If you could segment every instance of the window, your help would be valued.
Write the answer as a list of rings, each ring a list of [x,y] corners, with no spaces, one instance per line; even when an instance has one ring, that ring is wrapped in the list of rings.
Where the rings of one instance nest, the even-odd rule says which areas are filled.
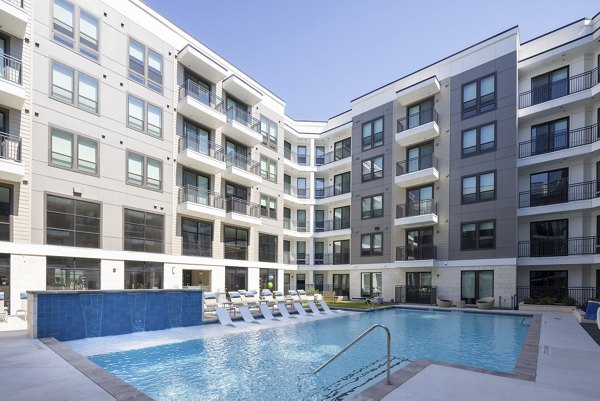
[[[212,257],[213,224],[212,223],[184,218],[183,217],[181,222],[182,244],[182,251],[183,255],[195,256]]]
[[[476,300],[485,297],[493,297],[494,281],[494,272],[490,270],[486,271],[461,271],[461,299],[466,301],[469,304],[475,304]]]
[[[466,223],[461,224],[461,250],[493,249],[495,248],[495,220],[485,221]]]
[[[98,91],[99,85],[97,80],[78,71],[57,62],[53,60],[52,67],[52,78],[51,97],[58,100],[69,103],[81,109],[95,113],[98,113]]]
[[[407,149],[407,156],[406,173],[409,173],[433,167],[437,168],[437,164],[434,166],[434,160],[433,149],[434,145],[433,141],[424,143]],[[401,173],[405,173],[402,170]],[[400,166],[403,167],[401,163]]]
[[[434,98],[429,99],[414,105],[407,108],[407,130],[430,122],[434,120]]]
[[[247,253],[248,241],[249,233],[247,229],[230,226],[225,226],[223,239],[225,246],[225,259],[248,260]]]
[[[383,233],[372,233],[370,234],[365,234],[361,235],[361,256],[377,256],[382,255],[383,252],[382,249]]]
[[[269,181],[276,183],[277,181],[277,161],[276,161],[265,156],[261,156],[260,161],[261,177]]]
[[[542,221],[530,223],[530,251],[528,256],[535,257],[558,256],[565,256],[569,254],[568,219],[559,219],[561,220]],[[576,251],[577,249],[572,249]]]
[[[298,145],[297,148],[297,163],[301,165],[306,165],[308,160],[307,153],[307,147],[303,145]]]
[[[554,170],[531,174],[530,179],[529,206],[533,207],[552,204],[568,202],[569,198],[569,187],[568,180],[569,172],[568,168]],[[520,206],[526,206],[527,197],[523,196],[520,200]],[[587,192],[583,188],[578,191]],[[521,195],[527,195],[526,193]]]
[[[340,160],[351,156],[351,138],[346,138],[342,140],[334,143],[334,161]],[[325,160],[324,163],[322,164],[325,164]]]
[[[380,194],[367,197],[363,197],[361,201],[361,213],[362,219],[367,219],[381,217],[383,216],[383,194]]]
[[[531,81],[531,103],[533,105],[555,99],[569,94],[569,67],[567,66],[555,70],[532,78]]]
[[[278,129],[277,124],[262,115],[260,121],[261,132],[263,139],[262,143],[268,146],[272,149],[276,149],[277,147]]]
[[[463,119],[467,118],[495,109],[496,103],[495,75],[491,75],[466,84],[462,88],[463,105],[462,107]]]
[[[267,269],[261,268],[259,271],[259,280],[260,278],[259,287],[261,289],[268,289],[272,291],[276,291],[278,287],[277,286],[277,276],[278,272],[277,269]]]
[[[362,151],[378,147],[383,145],[383,117],[379,118],[363,124],[362,127]]]
[[[0,241],[11,241],[11,226],[12,204],[12,187],[4,184],[0,184]]]
[[[325,164],[325,146],[316,146],[315,149],[315,165],[318,166]]]
[[[164,216],[159,214],[152,213],[128,209],[124,209],[124,250],[129,251],[160,253],[164,253]]]
[[[91,248],[100,248],[101,206],[97,203],[51,195],[47,195],[46,204],[46,243],[52,245],[73,246]]]
[[[380,296],[382,291],[382,283],[381,279],[382,277],[382,273],[378,272],[376,273],[361,273],[361,297],[366,297],[370,298]]]
[[[428,214],[432,213],[437,214],[436,204],[433,198],[433,186],[431,185],[421,187],[408,189],[407,188],[406,193],[407,201],[405,215],[397,215],[396,217],[416,216]]]
[[[325,229],[325,224],[324,219],[325,211],[323,210],[315,210],[315,224],[314,231],[317,232],[323,232]]]
[[[495,136],[496,127],[495,123],[473,128],[462,132],[462,156],[465,157],[494,151],[496,147],[496,134]]]
[[[273,219],[277,219],[277,198],[266,195],[261,194],[260,199],[261,216]]]
[[[4,296],[4,305],[8,313],[13,312],[10,301],[11,295],[10,291],[11,287],[10,279],[11,277],[10,258],[10,254],[0,254],[0,291]],[[15,309],[20,309],[20,305]]]
[[[225,267],[225,291],[236,291],[248,288],[247,283],[247,268],[243,267]]]
[[[163,289],[163,284],[164,267],[163,263],[155,262],[131,261],[125,261],[124,268],[125,283],[124,284],[125,289]]]
[[[88,138],[72,134],[58,129],[51,128],[50,153],[50,164],[55,166],[69,169],[80,172],[91,174],[97,174],[98,170],[98,146],[97,142]]]
[[[307,227],[306,210],[304,210],[300,209],[296,211],[296,228],[298,232],[305,232],[307,231]]]
[[[383,156],[379,156],[371,159],[365,160],[362,163],[362,181],[364,182],[384,177],[383,176]]]
[[[345,206],[343,207],[334,208],[333,213],[334,217],[333,222],[333,230],[350,229],[350,206]]]
[[[333,242],[333,265],[346,264],[350,264],[350,240],[337,240]]]
[[[221,151],[217,152],[211,140],[210,130],[204,128],[191,121],[184,119],[183,126],[183,135],[185,139],[185,147],[199,153],[213,157],[222,161],[223,156]]]
[[[144,101],[129,94],[128,99],[128,118],[127,125],[132,128],[145,132],[152,136],[158,137],[162,137],[162,109]]]
[[[162,56],[156,52],[148,48],[142,44],[131,38],[130,37],[129,50],[129,78],[157,92],[162,92],[162,75],[163,63]]]
[[[132,152],[127,152],[127,173],[127,183],[131,185],[141,186],[153,190],[161,190],[162,172],[162,164],[160,161]]]
[[[47,290],[96,290],[100,289],[100,259],[94,259],[80,258],[52,257],[48,256],[46,262],[47,266],[46,271]]]
[[[259,233],[259,261],[266,262],[277,263],[278,259],[278,237],[273,235],[263,234],[265,233]]]
[[[344,194],[350,192],[351,181],[350,172],[339,174],[334,176],[334,196]],[[324,195],[327,196],[327,194]]]
[[[496,194],[495,187],[495,172],[490,172],[462,178],[462,203],[470,203],[491,200],[495,199]]]
[[[69,2],[65,0],[54,0],[53,11],[53,40],[80,53],[84,56],[93,60],[98,60],[99,56],[99,24],[97,18]]]
[[[349,274],[333,274],[332,278],[333,280],[333,290],[336,296],[342,296],[349,297],[350,292],[349,281]]]
[[[569,148],[569,119],[566,118],[561,119],[536,125],[531,127],[531,155],[535,155],[547,153]],[[580,139],[575,141],[579,143]]]

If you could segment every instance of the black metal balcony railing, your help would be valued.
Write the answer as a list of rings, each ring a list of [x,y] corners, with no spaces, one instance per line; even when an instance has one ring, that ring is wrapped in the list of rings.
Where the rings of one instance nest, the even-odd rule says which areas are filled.
[[[330,186],[319,189],[315,189],[315,199],[321,199],[340,195],[350,193],[350,183],[346,183],[348,184]]]
[[[14,136],[6,133],[0,132],[0,159],[13,160],[11,161],[21,162],[21,147],[22,141],[20,137]]]
[[[315,165],[318,166],[326,165],[334,162],[340,160],[347,158],[351,156],[351,146],[344,146],[339,149],[335,150],[331,152],[325,153],[322,155],[317,155],[315,158]]]
[[[565,239],[551,239],[545,240],[523,241],[518,241],[518,257],[550,257],[576,255],[591,255],[599,253],[600,249],[596,236],[589,236],[587,237],[577,237]]]
[[[220,194],[190,185],[187,185],[179,188],[178,197],[178,203],[180,204],[185,202],[189,202],[193,203],[212,207],[220,209],[224,209],[224,205],[225,205],[223,196]]]
[[[406,303],[432,305],[436,304],[437,292],[436,287],[428,286],[413,286],[397,285],[395,288],[395,303]]]
[[[188,96],[200,102],[221,113],[224,113],[224,103],[222,99],[212,92],[201,86],[191,80],[187,80],[185,84],[180,87],[179,92],[179,100],[181,100],[187,96]]]
[[[299,221],[292,219],[288,218],[284,218],[283,226],[285,230],[286,229],[298,232],[309,232],[310,230],[310,226],[309,222],[305,220],[303,221]]]
[[[315,225],[314,230],[316,232],[324,232],[340,230],[346,229],[350,229],[350,221],[341,219],[334,219],[330,220],[320,221],[315,221]]]
[[[592,199],[600,196],[598,192],[598,181],[590,181],[579,183],[567,184],[567,179],[559,183],[553,184],[553,188],[530,191],[524,191],[519,193],[519,208],[533,207],[540,206],[563,203]]]
[[[589,71],[561,80],[541,85],[519,95],[519,109],[528,107],[581,91],[589,89],[598,84],[598,67]]]
[[[549,153],[561,150],[590,144],[596,142],[600,139],[598,128],[598,122],[596,124],[568,131],[564,130],[550,134],[539,136],[535,139],[519,143],[519,158],[524,158],[537,155]]]
[[[248,260],[248,249],[247,245],[237,245],[225,243],[224,248],[224,259],[244,260]]]
[[[418,202],[412,202],[405,204],[398,204],[396,208],[396,218],[400,218],[430,214],[437,214],[437,202],[434,200],[423,200]]]
[[[534,286],[530,287],[524,286],[519,286],[517,289],[517,303],[525,302],[528,297],[528,302],[539,303],[541,302],[542,298],[549,298],[553,299],[554,303],[561,303],[568,300],[570,298],[575,301],[575,305],[583,309],[585,309],[586,302],[591,299],[598,298],[600,295],[595,287],[575,287],[553,286]]]
[[[350,264],[350,253],[315,253],[314,258],[314,265],[331,265]]]
[[[221,162],[224,161],[224,154],[221,146],[214,144],[213,142],[207,141],[195,134],[186,134],[188,135],[179,138],[179,142],[178,146],[180,152],[187,149],[210,157]]]
[[[247,216],[259,218],[261,217],[261,211],[260,204],[251,203],[239,198],[229,197],[225,199],[226,205],[226,211],[229,212],[246,215]]]
[[[19,8],[23,8],[23,0],[2,0],[7,3],[15,6]]]
[[[437,259],[437,246],[433,244],[423,244],[419,245],[403,246],[396,247],[396,261],[411,260],[422,260]]]
[[[185,241],[182,245],[182,251],[183,255],[188,256],[212,257],[212,243],[202,244],[204,243],[185,243]]]
[[[260,162],[254,161],[243,155],[234,152],[230,152],[225,156],[226,166],[239,168],[255,175],[259,176],[261,175]]]
[[[310,197],[310,192],[309,188],[305,187],[306,188],[300,188],[296,186],[294,186],[288,183],[284,183],[284,193],[295,197],[301,199],[309,199]]]
[[[437,109],[433,108],[427,111],[423,111],[406,116],[397,120],[397,133],[423,125],[429,123],[433,121],[438,122],[438,114]]]
[[[309,165],[310,163],[310,155],[307,153],[299,154],[288,149],[284,149],[284,158],[300,165]]]
[[[21,61],[7,54],[0,53],[0,78],[21,85],[22,75],[22,66]]]
[[[396,164],[396,176],[397,176],[422,170],[429,168],[438,168],[438,158],[433,154],[428,154],[418,157],[402,161],[398,161]]]
[[[228,121],[235,121],[258,133],[261,133],[260,124],[260,120],[252,116],[252,114],[236,106],[231,106],[227,108],[226,113]]]
[[[308,254],[304,253],[300,253],[294,254],[290,252],[284,252],[283,259],[285,264],[307,265],[309,262],[310,258]]]

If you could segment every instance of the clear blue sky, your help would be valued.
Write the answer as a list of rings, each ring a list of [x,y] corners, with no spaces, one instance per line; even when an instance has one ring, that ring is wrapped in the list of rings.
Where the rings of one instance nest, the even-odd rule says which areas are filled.
[[[518,0],[483,1],[445,0],[242,0],[144,0],[150,6],[286,101],[286,114],[298,120],[324,120],[350,108],[350,100],[515,25],[519,25],[522,42],[584,17],[590,18],[600,11],[600,2],[593,0]]]

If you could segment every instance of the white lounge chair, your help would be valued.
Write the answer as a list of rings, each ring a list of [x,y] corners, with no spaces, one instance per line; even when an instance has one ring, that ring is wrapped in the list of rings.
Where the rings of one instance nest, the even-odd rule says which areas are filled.
[[[205,292],[203,297],[204,299],[204,308],[206,312],[211,312],[215,311],[217,306],[219,306],[217,301],[216,294],[209,292]]]
[[[267,305],[263,304],[259,306],[259,308],[265,320],[279,320],[274,317],[271,311]]]
[[[286,305],[283,303],[278,303],[277,306],[280,313],[282,317],[287,318],[296,318],[296,316],[291,316],[287,309]]]
[[[321,299],[320,304],[323,309],[325,313],[330,314],[337,313],[340,312],[336,310],[336,311],[331,310],[328,304],[323,300],[322,301]]]
[[[258,308],[260,304],[260,301],[257,295],[256,295],[251,292],[246,292],[245,294],[241,294],[241,297],[244,303],[249,307],[256,307]]]
[[[216,310],[217,316],[221,325],[236,327],[236,326],[232,321],[230,316],[228,312],[225,308],[221,307],[217,307]]]
[[[297,301],[301,301],[301,299],[296,290],[288,290],[288,297],[292,299],[295,303]]]
[[[274,295],[277,302],[281,304],[285,304],[287,306],[285,307],[290,306],[293,304],[294,300],[289,296],[288,297],[284,296],[283,292],[279,291],[275,291]]]
[[[257,321],[256,321],[252,314],[247,306],[243,306],[238,308],[245,322],[250,323],[261,323]]]
[[[308,305],[309,307],[313,313],[314,314],[320,314],[325,313],[320,311],[314,302],[310,301],[309,300]]]
[[[229,291],[228,293],[231,304],[232,307],[238,309],[243,306],[247,306],[246,305],[239,292],[237,291]]]
[[[27,320],[27,311],[28,307],[27,294],[26,292],[21,292],[20,295],[21,308],[15,311],[16,316],[20,316],[22,315],[24,320]]]
[[[303,290],[299,290],[297,291],[299,299],[304,303],[313,302],[314,302],[314,295],[309,295]]]
[[[7,315],[8,315],[7,311],[5,307],[4,298],[4,292],[0,292],[0,321],[8,322],[7,321]]]
[[[261,291],[261,295],[264,301],[265,300],[267,302],[267,306],[272,306],[278,303],[278,302],[274,297],[272,292],[268,289],[264,289]]]
[[[293,306],[300,316],[308,316],[307,312],[306,311],[302,305],[298,302],[294,302]]]

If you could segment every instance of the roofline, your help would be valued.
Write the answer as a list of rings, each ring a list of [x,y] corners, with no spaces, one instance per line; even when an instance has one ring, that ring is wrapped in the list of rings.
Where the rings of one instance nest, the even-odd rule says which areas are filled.
[[[524,45],[531,42],[553,33],[580,22],[586,20],[586,18],[584,17],[555,29],[551,31],[545,33],[521,43],[521,45]]]
[[[586,38],[590,36],[593,36],[596,32],[600,30],[600,27],[599,27],[590,33],[572,40],[562,43],[552,48],[543,51],[520,60],[517,62],[520,63],[526,61],[530,59],[538,56],[545,53],[555,50],[559,48]]]
[[[377,91],[383,88],[424,70],[432,66],[448,59],[456,55],[468,50],[481,44],[504,34],[514,29],[518,29],[518,24],[512,27],[492,36],[485,39],[445,57],[419,69],[390,82],[379,87],[356,98],[351,100],[351,103],[359,99]]]

